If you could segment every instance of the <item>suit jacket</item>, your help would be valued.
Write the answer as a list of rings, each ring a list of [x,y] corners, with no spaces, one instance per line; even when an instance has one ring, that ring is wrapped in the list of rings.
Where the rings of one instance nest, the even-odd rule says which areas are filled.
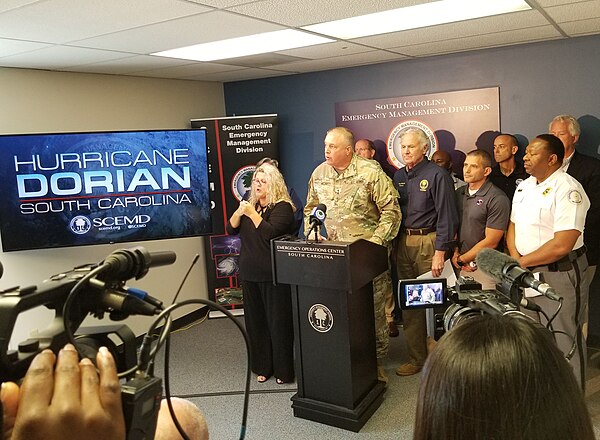
[[[584,241],[587,247],[587,257],[589,265],[597,265],[600,257],[600,160],[594,157],[585,155],[575,151],[567,170],[567,173],[579,181],[583,187],[591,203],[591,205],[586,217],[584,233]]]

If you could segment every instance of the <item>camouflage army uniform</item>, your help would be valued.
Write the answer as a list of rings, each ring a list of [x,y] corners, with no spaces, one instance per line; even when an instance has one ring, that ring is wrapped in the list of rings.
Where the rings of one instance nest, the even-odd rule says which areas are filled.
[[[389,244],[397,234],[401,220],[401,213],[398,202],[398,194],[391,180],[382,170],[378,163],[354,155],[349,166],[340,174],[331,166],[324,162],[315,169],[309,182],[307,201],[304,211],[305,215],[305,231],[308,230],[308,217],[313,208],[322,202],[327,208],[327,215],[325,225],[329,239],[338,241],[353,242],[359,239],[365,239],[389,248]],[[389,270],[374,279],[373,283],[375,316],[377,357],[381,358],[387,355],[389,343],[389,336],[385,313],[385,292],[391,290],[391,279]]]

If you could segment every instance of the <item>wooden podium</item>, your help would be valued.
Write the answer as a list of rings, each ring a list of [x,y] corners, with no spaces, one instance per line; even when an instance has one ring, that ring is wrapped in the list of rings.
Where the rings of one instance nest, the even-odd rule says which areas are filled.
[[[386,248],[365,240],[359,240],[353,243],[339,242],[313,242],[291,237],[272,241],[274,271],[276,282],[292,285],[292,296],[294,323],[295,367],[299,391],[292,397],[292,406],[295,416],[358,432],[383,401],[384,384],[377,380],[377,371],[372,280],[388,268],[388,256]]]

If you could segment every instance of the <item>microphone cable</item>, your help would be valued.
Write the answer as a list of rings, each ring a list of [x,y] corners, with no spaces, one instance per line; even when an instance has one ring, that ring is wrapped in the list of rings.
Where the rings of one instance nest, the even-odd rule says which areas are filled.
[[[244,440],[246,433],[250,390],[251,370],[250,345],[248,335],[243,327],[231,312],[219,304],[212,301],[200,298],[196,298],[173,304],[161,312],[150,327],[144,339],[140,352],[140,356],[145,352],[149,352],[149,350],[144,348],[145,344],[150,344],[151,335],[155,332],[157,325],[175,310],[184,306],[195,304],[199,304],[206,305],[221,312],[227,317],[234,322],[243,336],[246,347],[247,357],[246,382],[245,385],[242,418],[239,440]],[[165,367],[169,361],[167,351],[165,351]],[[165,377],[165,394],[167,391],[167,382],[168,377]]]
[[[79,280],[72,288],[67,296],[63,305],[62,312],[63,322],[65,333],[69,343],[71,343],[75,348],[80,358],[86,357],[80,352],[75,341],[74,333],[69,322],[69,318],[73,301],[83,288],[83,287],[87,285],[91,279],[108,270],[110,266],[104,265],[99,265]],[[119,377],[123,377],[120,374]]]
[[[169,314],[169,316],[165,323],[165,331],[161,333],[164,335],[165,353],[165,360],[163,368],[163,373],[165,389],[165,397],[171,418],[176,428],[181,436],[184,440],[190,440],[189,437],[181,425],[176,415],[172,404],[170,386],[170,378],[168,365],[168,361],[170,354],[170,337],[171,333],[172,319]],[[180,293],[191,271],[199,258],[199,254],[196,254],[193,259],[176,292],[171,304],[175,304],[176,300]],[[160,340],[156,348],[156,352],[150,355],[153,360],[151,364],[152,366],[160,344]]]

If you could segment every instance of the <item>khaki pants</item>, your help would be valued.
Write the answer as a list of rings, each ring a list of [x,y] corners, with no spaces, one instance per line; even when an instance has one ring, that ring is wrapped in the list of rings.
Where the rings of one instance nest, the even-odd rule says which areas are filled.
[[[398,277],[399,280],[415,278],[431,270],[432,260],[435,250],[435,243],[436,233],[434,232],[425,235],[414,235],[408,236],[402,232],[398,237],[396,260]],[[423,365],[427,356],[427,341],[426,318],[425,309],[419,310],[402,310],[404,333],[412,365],[420,366]]]

